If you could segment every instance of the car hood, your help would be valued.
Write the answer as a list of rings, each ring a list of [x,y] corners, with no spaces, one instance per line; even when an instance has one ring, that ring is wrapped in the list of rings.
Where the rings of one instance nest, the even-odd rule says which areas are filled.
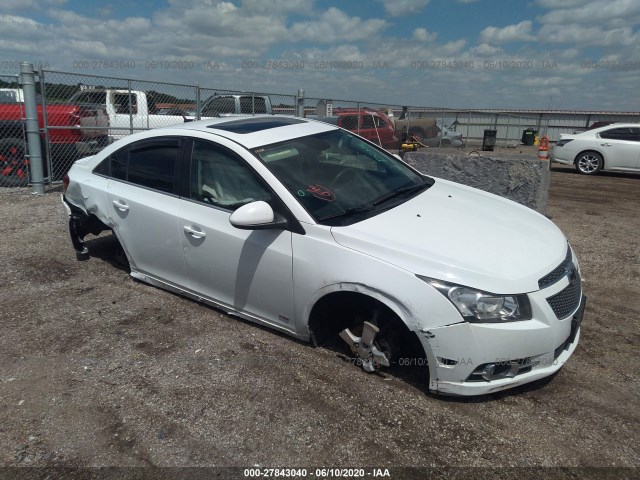
[[[567,241],[561,231],[547,218],[526,207],[492,194],[437,178],[432,187],[410,200],[376,216],[349,226],[332,228],[332,234],[338,244],[390,263],[413,273],[500,294],[521,293],[538,290],[538,280],[559,265],[566,256]]]

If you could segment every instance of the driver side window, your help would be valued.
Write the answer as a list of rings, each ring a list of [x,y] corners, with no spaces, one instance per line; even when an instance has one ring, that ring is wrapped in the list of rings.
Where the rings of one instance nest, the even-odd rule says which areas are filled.
[[[268,189],[259,181],[256,175],[244,161],[233,153],[209,143],[194,140],[191,163],[190,194],[191,199],[229,210],[234,210],[245,204],[255,201],[262,200],[268,202],[272,201],[272,196]]]

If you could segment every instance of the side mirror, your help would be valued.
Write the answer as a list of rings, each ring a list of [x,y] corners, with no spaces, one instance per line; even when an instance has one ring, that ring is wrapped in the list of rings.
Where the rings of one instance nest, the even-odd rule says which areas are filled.
[[[263,201],[255,201],[242,206],[233,212],[229,219],[231,225],[239,229],[251,230],[268,229],[282,229],[288,226],[287,219],[278,218],[269,204]]]

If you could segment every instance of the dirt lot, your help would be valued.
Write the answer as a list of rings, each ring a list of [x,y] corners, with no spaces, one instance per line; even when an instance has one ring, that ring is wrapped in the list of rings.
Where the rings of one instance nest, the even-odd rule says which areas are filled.
[[[442,466],[557,466],[640,467],[640,353],[640,289],[640,175],[607,174],[587,178],[554,165],[548,213],[569,238],[581,262],[587,303],[580,345],[567,365],[553,379],[485,398],[455,400],[427,395],[417,375],[369,375],[346,363],[336,351],[312,347],[131,279],[110,257],[112,245],[108,238],[91,241],[92,258],[78,263],[68,240],[58,189],[33,197],[24,188],[0,191],[0,241],[2,246],[0,368],[0,466],[337,466]]]

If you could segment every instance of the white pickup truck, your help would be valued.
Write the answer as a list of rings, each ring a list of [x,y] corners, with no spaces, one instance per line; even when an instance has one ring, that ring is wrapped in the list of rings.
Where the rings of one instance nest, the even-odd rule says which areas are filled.
[[[125,89],[99,89],[83,89],[72,96],[69,102],[81,105],[100,105],[104,107],[109,119],[109,141],[112,142],[137,131],[183,123],[187,120],[182,115],[166,115],[156,114],[155,104],[145,92]]]
[[[231,94],[220,94],[216,93],[203,102],[201,108],[201,118],[209,118],[223,116],[267,114],[269,115],[273,114],[270,97],[265,95],[257,95],[249,93]],[[194,117],[196,112],[191,112]]]
[[[7,88],[0,88],[0,103],[24,103],[23,93],[21,89]]]

